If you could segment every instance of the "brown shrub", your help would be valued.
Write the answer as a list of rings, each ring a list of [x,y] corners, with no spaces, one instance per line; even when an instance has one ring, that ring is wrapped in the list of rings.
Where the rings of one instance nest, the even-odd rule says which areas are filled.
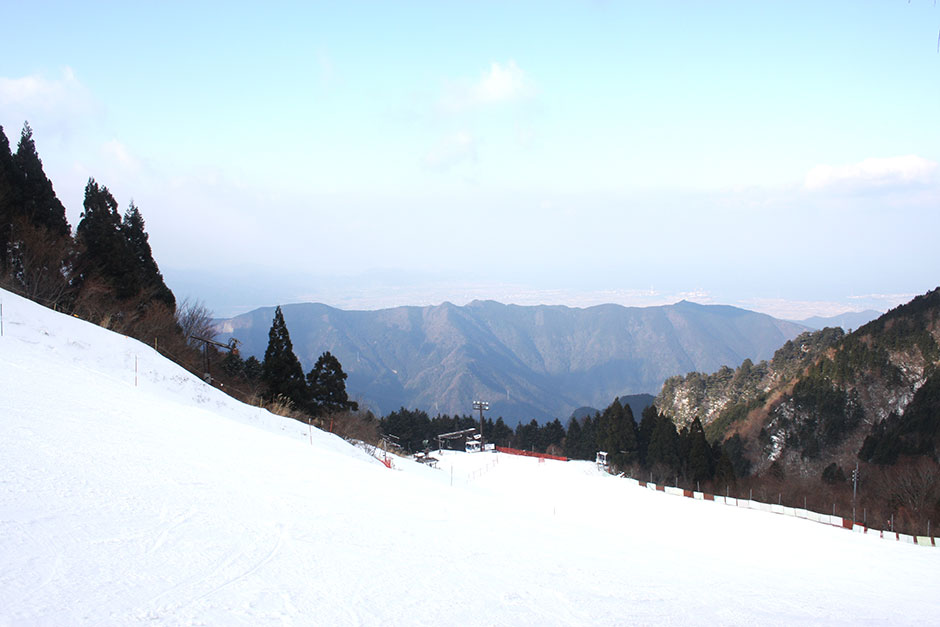
[[[4,262],[0,267],[5,267],[6,271],[0,282],[9,289],[26,297],[56,310],[67,308],[72,291],[68,279],[69,263],[71,251],[70,238],[56,234],[45,227],[33,225],[25,217],[15,218],[11,225],[11,239],[8,250],[0,252],[4,256]]]

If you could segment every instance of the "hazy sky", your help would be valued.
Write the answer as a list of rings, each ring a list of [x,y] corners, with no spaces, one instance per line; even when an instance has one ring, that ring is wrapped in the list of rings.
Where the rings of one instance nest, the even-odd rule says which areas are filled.
[[[310,299],[350,309],[490,298],[522,304],[663,304],[681,299],[737,305],[791,318],[869,308],[884,310],[940,284],[940,53],[940,8],[927,0],[907,2],[463,2],[221,3],[56,2],[5,2],[0,43],[0,123],[14,146],[24,119],[30,122],[45,168],[76,226],[88,176],[109,187],[123,207],[133,198],[146,219],[156,259],[178,297],[199,297],[220,316],[262,306]]]

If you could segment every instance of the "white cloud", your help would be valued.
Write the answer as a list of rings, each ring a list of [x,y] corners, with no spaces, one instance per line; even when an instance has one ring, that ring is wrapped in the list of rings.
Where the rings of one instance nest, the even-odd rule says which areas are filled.
[[[528,79],[514,61],[510,60],[505,66],[497,62],[492,63],[489,71],[485,72],[474,86],[473,92],[476,100],[484,104],[516,100],[527,96],[531,90]]]
[[[805,177],[805,187],[809,190],[881,187],[915,183],[928,183],[936,176],[938,163],[913,155],[887,158],[871,158],[852,164],[834,166],[825,164],[815,166]]]
[[[89,91],[76,77],[71,68],[65,67],[59,77],[50,79],[40,75],[32,75],[18,78],[0,77],[0,107],[5,121],[20,124],[27,119],[33,128],[46,130],[54,127],[59,133],[64,133],[79,120],[99,112],[100,106]]]
[[[444,170],[449,169],[466,160],[476,161],[477,157],[477,141],[471,134],[465,131],[460,131],[442,139],[425,155],[423,162],[426,167],[433,169]]]
[[[488,70],[484,71],[476,81],[461,81],[447,86],[440,102],[446,110],[457,111],[522,100],[532,96],[535,91],[533,82],[512,59],[505,63],[492,62]]]
[[[141,170],[141,165],[139,159],[132,155],[125,145],[116,139],[112,139],[104,144],[102,148],[104,153],[119,166],[123,169],[135,172]]]
[[[883,312],[909,302],[919,294],[913,293],[894,293],[890,294],[882,293],[871,293],[873,294],[856,295],[852,295],[848,297],[859,309],[875,309]]]

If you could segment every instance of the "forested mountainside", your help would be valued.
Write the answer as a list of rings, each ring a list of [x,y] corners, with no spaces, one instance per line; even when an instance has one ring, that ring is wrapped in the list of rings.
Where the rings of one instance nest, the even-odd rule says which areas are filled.
[[[654,405],[671,416],[678,426],[685,427],[698,417],[712,438],[720,438],[730,426],[742,420],[750,410],[763,406],[773,392],[795,378],[824,353],[843,339],[845,333],[839,328],[828,328],[820,331],[804,332],[778,349],[771,360],[755,364],[748,358],[735,369],[724,366],[711,374],[694,372],[666,379]]]
[[[670,306],[640,308],[605,305],[582,309],[557,306],[517,306],[479,300],[464,306],[401,307],[376,311],[345,311],[318,304],[295,304],[282,307],[298,358],[308,368],[324,349],[337,356],[348,375],[349,395],[381,414],[404,407],[423,409],[431,413],[460,414],[470,411],[473,399],[489,400],[492,416],[503,416],[509,424],[566,417],[580,406],[605,407],[617,396],[658,392],[665,378],[680,373],[770,358],[781,345],[805,331],[806,327],[735,307],[700,305],[684,301]],[[263,308],[216,324],[220,334],[239,339],[244,355],[263,355],[274,308]]]
[[[890,463],[905,455],[936,456],[940,414],[936,410],[938,402],[940,345],[940,287],[893,310],[846,336],[839,328],[803,334],[783,346],[770,361],[756,364],[745,360],[735,371],[725,367],[709,375],[695,373],[667,380],[655,403],[658,409],[683,425],[698,417],[712,440],[740,434],[746,443],[746,449],[758,473],[775,464],[782,471],[810,475],[835,462],[839,467],[854,467],[856,458],[877,463]]]

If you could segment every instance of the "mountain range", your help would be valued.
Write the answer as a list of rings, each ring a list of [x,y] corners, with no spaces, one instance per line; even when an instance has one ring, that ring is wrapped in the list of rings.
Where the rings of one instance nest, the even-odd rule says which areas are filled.
[[[740,435],[757,473],[776,464],[778,472],[803,476],[816,475],[833,462],[848,472],[859,460],[889,465],[902,456],[936,455],[940,442],[940,287],[894,309],[848,334],[836,327],[805,333],[783,345],[770,360],[756,363],[745,361],[734,370],[726,367],[707,375],[696,372],[667,379],[654,405],[682,427],[698,418],[714,441]]]
[[[295,352],[307,372],[322,352],[329,351],[343,363],[349,396],[380,415],[404,407],[452,415],[471,414],[473,400],[489,401],[491,418],[502,416],[507,423],[564,418],[581,406],[605,407],[614,397],[635,394],[657,394],[667,377],[694,371],[712,371],[724,365],[738,365],[745,359],[766,360],[787,341],[807,330],[804,326],[735,307],[698,304],[686,301],[667,306],[627,307],[609,304],[585,308],[507,305],[492,301],[475,301],[461,307],[449,303],[424,307],[400,307],[371,311],[346,311],[315,303],[284,305],[282,309]],[[275,308],[267,307],[215,322],[219,335],[239,339],[243,356],[263,357]]]
[[[829,327],[840,327],[847,332],[856,329],[881,316],[881,312],[874,310],[866,310],[859,312],[846,312],[835,316],[825,317],[816,316],[797,321],[798,324],[801,324],[815,330],[819,330]]]

